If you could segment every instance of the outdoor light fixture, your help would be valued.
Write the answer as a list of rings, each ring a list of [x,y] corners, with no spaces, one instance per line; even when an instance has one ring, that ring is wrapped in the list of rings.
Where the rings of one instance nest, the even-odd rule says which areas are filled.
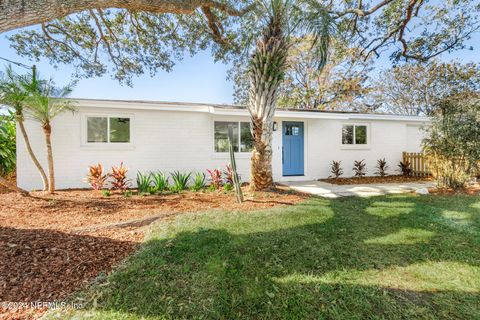
[[[277,126],[278,128],[277,123],[275,120],[273,123],[273,131],[277,131]]]

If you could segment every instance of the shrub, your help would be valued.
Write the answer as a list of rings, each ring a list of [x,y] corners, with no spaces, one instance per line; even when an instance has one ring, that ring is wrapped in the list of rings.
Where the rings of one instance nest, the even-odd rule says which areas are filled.
[[[138,171],[136,180],[137,184],[138,192],[141,193],[150,193],[150,188],[152,185],[152,179],[150,174],[142,174],[140,171],[139,173]]]
[[[410,163],[408,160],[404,162],[400,161],[398,165],[399,168],[403,176],[410,176],[412,172],[410,164]]]
[[[152,172],[151,174],[153,181],[153,183],[155,187],[155,191],[158,192],[162,192],[168,190],[169,187],[168,176],[161,172]]]
[[[94,190],[102,190],[108,178],[109,174],[103,174],[103,170],[104,170],[103,166],[99,163],[100,164],[89,166],[89,172],[86,178],[86,180]]]
[[[102,195],[105,197],[109,197],[111,194],[109,190],[102,190]]]
[[[427,128],[428,135],[423,141],[424,152],[426,156],[432,173],[438,184],[453,188],[458,188],[463,187],[470,179],[478,174],[478,167],[480,156],[480,94],[477,92],[471,92],[465,91],[459,94],[452,95],[440,101],[436,106],[436,112],[432,114],[430,125]]]
[[[182,173],[178,171],[174,171],[171,175],[173,182],[171,189],[174,192],[179,192],[188,188],[189,181],[191,176],[191,172],[189,173]]]
[[[202,190],[205,186],[205,181],[206,177],[204,173],[200,172],[196,172],[194,177],[192,187],[191,185],[191,190],[196,191]]]
[[[231,166],[230,164],[226,166],[226,171],[224,171],[225,178],[225,182],[228,184],[233,185],[234,181],[233,180],[233,171]]]
[[[366,169],[366,165],[365,160],[361,160],[359,161],[354,161],[353,171],[354,171],[356,177],[361,177],[365,176],[367,170]]]
[[[224,185],[224,190],[227,192],[229,192],[233,190],[233,184],[230,184],[228,183]]]
[[[383,159],[379,159],[378,158],[376,167],[377,171],[375,173],[381,176],[382,177],[386,176],[386,171],[389,167],[384,157]]]
[[[222,181],[221,172],[219,169],[209,170],[207,168],[207,172],[210,174],[210,178],[211,184],[215,189],[219,189],[222,184]]]
[[[16,125],[15,120],[13,114],[5,115],[0,115],[0,175],[5,175],[15,171],[16,159],[16,135],[15,131]]]
[[[124,197],[128,198],[132,196],[133,194],[131,190],[127,190],[123,193]]]
[[[343,170],[341,167],[341,161],[332,161],[331,166],[331,173],[333,174],[328,177],[330,178],[334,177],[332,178],[338,179],[342,174],[343,176]]]
[[[127,175],[128,169],[124,166],[122,161],[122,163],[118,166],[113,166],[111,176],[113,179],[112,183],[111,181],[112,188],[110,189],[115,190],[119,190],[124,191],[128,189],[130,185],[130,181],[131,180],[127,179]]]

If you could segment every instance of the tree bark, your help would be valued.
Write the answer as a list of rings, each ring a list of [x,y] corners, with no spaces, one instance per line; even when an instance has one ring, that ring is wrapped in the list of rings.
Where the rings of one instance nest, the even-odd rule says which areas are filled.
[[[21,132],[29,155],[36,167],[41,176],[43,184],[43,190],[47,192],[49,184],[48,181],[47,176],[43,168],[38,160],[35,155],[33,151],[22,119],[17,119],[20,129]]]
[[[252,120],[257,124],[253,125],[255,132],[254,136],[257,136],[254,140],[254,149],[251,160],[251,182],[250,186],[252,190],[265,190],[273,187],[272,155],[271,140],[272,142],[272,130],[267,130],[271,125],[271,121],[267,122],[263,122],[256,119]]]
[[[4,0],[0,2],[0,33],[19,28],[47,22],[53,20],[61,18],[71,14],[91,9],[104,9],[109,8],[126,9],[132,11],[140,11],[156,13],[192,14],[196,9],[203,8],[217,9],[232,16],[239,16],[250,10],[250,6],[240,10],[219,1],[213,0],[67,0]]]
[[[278,15],[274,16],[264,31],[262,36],[257,42],[255,51],[250,62],[249,75],[250,80],[249,99],[248,109],[251,117],[251,129],[254,142],[254,149],[251,160],[251,179],[250,188],[253,190],[262,190],[272,188],[273,186],[272,163],[272,147],[271,147],[273,128],[273,117],[276,109],[277,95],[277,90],[284,76],[289,45],[283,34],[281,21],[283,18],[280,11]]]
[[[52,151],[51,138],[51,127],[49,123],[46,123],[43,127],[45,135],[46,144],[47,150],[48,170],[49,180],[49,186],[48,190],[52,195],[55,191],[55,185],[54,166],[53,155]]]

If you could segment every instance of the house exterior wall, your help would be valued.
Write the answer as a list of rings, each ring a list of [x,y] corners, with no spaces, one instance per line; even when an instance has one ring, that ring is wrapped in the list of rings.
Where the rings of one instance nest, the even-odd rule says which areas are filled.
[[[124,107],[114,108],[102,108],[91,106],[80,106],[77,113],[65,113],[57,117],[53,122],[52,140],[57,189],[89,187],[84,181],[89,165],[101,163],[108,169],[123,162],[129,169],[129,177],[134,185],[137,171],[146,172],[159,170],[166,173],[176,170],[206,172],[206,169],[223,168],[229,163],[229,153],[214,153],[214,121],[248,121],[248,116],[244,113],[237,115],[225,115],[206,112],[191,112],[168,110],[146,110]],[[401,121],[365,120],[317,119],[300,117],[278,117],[274,118],[278,125],[278,130],[274,132],[272,144],[273,152],[273,172],[275,181],[308,180],[328,177],[330,173],[330,164],[332,160],[341,160],[346,176],[352,175],[351,168],[354,160],[366,160],[369,174],[374,174],[376,159],[387,158],[392,173],[396,170],[402,151],[420,151],[410,149],[419,148],[421,136],[418,132],[421,123],[414,124]],[[85,132],[85,115],[128,115],[131,119],[131,135],[132,143],[128,145],[87,145],[84,140]],[[282,177],[282,125],[283,121],[304,121],[305,175],[300,177]],[[17,180],[20,187],[29,190],[39,190],[42,186],[41,179],[37,172],[26,151],[23,140],[20,136],[17,140]],[[341,132],[343,123],[367,123],[369,130],[369,143],[367,147],[346,147],[341,145]],[[34,150],[43,166],[47,169],[44,136],[38,123],[26,120],[26,128]],[[250,153],[238,153],[236,157],[238,171],[243,181],[249,181]]]

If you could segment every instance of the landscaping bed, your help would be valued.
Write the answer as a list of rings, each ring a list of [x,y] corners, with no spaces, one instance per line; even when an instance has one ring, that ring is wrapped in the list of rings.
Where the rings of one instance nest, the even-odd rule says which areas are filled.
[[[74,190],[60,191],[53,195],[42,192],[33,192],[29,198],[11,192],[0,195],[0,275],[0,301],[5,302],[62,301],[70,294],[86,284],[103,272],[108,272],[117,264],[133,252],[143,240],[146,227],[154,221],[170,219],[180,213],[211,210],[247,211],[292,205],[302,200],[306,196],[281,188],[274,191],[250,193],[244,188],[246,201],[242,204],[235,203],[234,192],[215,191],[207,192],[186,192],[143,196],[137,195],[126,197],[120,192],[112,192],[111,196],[105,198],[100,191],[84,190]],[[41,315],[42,310],[27,308],[16,313],[11,310],[7,313],[0,308],[0,319],[24,318],[33,311],[32,318]]]
[[[465,188],[457,189],[457,190],[450,188],[429,188],[429,192],[432,194],[443,195],[464,194],[473,195],[480,195],[480,183],[475,183],[477,184],[466,186]]]
[[[383,183],[406,183],[426,181],[430,181],[432,179],[428,177],[421,177],[398,175],[389,175],[384,177],[378,176],[351,177],[347,178],[337,178],[319,179],[319,181],[340,185],[368,184],[372,184],[374,183],[378,184]]]

